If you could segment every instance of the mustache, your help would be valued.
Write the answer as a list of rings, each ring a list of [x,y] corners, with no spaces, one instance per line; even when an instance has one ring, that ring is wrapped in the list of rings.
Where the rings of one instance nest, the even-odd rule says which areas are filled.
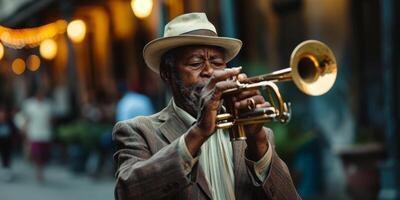
[[[206,85],[202,83],[198,83],[196,84],[188,87],[186,86],[180,85],[180,95],[181,97],[184,101],[184,105],[187,109],[186,111],[190,113],[195,118],[200,109],[200,105],[201,93],[203,89],[205,86]]]
[[[205,86],[205,84],[201,83],[198,84],[194,85],[188,88],[187,89],[189,93],[190,97],[193,101],[195,98],[198,102],[201,96],[201,92]]]
[[[195,111],[198,112],[200,109],[200,101],[201,93],[203,89],[206,85],[205,83],[200,83],[188,88],[189,92],[190,93],[188,97],[186,97],[186,101],[191,108]],[[220,104],[218,109],[218,113],[221,113],[226,112],[226,108],[223,105],[224,100],[222,98],[221,100],[221,104]]]

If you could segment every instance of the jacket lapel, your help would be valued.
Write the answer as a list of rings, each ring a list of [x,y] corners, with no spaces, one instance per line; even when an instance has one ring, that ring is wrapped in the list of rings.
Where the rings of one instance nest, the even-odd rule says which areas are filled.
[[[159,128],[159,129],[161,133],[168,141],[168,143],[171,143],[187,131],[189,127],[186,127],[182,120],[180,120],[176,113],[175,113],[172,105],[172,101],[170,101],[169,105],[160,113],[159,118],[160,121],[164,121]]]
[[[165,121],[160,125],[159,129],[162,135],[167,139],[168,143],[172,143],[174,141],[186,132],[190,127],[184,124],[184,122],[178,117],[173,108],[172,101],[173,100],[171,100],[166,108],[160,113],[159,118],[160,121]],[[194,165],[198,167],[198,171],[196,181],[199,186],[207,196],[211,199],[212,199],[210,190],[209,189],[207,181],[203,171],[200,164],[196,165]]]

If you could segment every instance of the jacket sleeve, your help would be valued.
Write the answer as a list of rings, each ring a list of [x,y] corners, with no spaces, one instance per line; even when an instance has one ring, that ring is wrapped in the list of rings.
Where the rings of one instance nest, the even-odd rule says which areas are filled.
[[[156,134],[145,134],[144,132],[153,131],[150,124],[145,125],[146,121],[144,120],[136,123],[128,122],[120,122],[115,125],[113,132],[113,139],[117,147],[117,151],[114,156],[114,160],[118,168],[116,175],[116,179],[115,198],[120,200],[129,199],[163,199],[175,195],[184,188],[188,186],[191,182],[187,175],[188,167],[191,167],[191,164],[184,160],[179,153],[179,139],[165,146],[155,153],[150,151],[149,145],[147,137],[155,137]]]
[[[270,199],[290,199],[292,200],[301,199],[294,185],[288,169],[286,164],[279,158],[274,150],[271,163],[270,170],[265,181],[261,184],[264,191]]]
[[[266,177],[261,183],[259,179],[255,179],[255,173],[254,169],[248,167],[247,170],[254,187],[255,187],[257,199],[265,199],[265,195],[269,199],[288,199],[292,200],[301,199],[294,185],[288,168],[284,161],[282,161],[276,152],[275,147],[273,132],[269,129],[265,129],[268,135],[268,139],[270,143],[270,147],[272,151],[272,155],[268,171],[267,172]]]

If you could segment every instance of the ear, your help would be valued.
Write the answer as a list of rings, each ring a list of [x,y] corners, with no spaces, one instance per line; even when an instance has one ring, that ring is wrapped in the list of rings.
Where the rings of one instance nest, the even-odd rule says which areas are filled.
[[[160,78],[166,83],[170,83],[170,78],[168,74],[169,73],[162,73],[164,74],[160,74]]]

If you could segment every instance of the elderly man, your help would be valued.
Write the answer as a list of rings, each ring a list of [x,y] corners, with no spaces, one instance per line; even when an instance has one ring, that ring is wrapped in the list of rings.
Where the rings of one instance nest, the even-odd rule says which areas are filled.
[[[114,156],[118,168],[115,195],[117,199],[251,199],[300,199],[293,184],[286,165],[278,156],[274,149],[272,132],[261,124],[244,126],[248,140],[231,142],[228,133],[216,127],[216,116],[221,108],[221,97],[224,90],[237,87],[234,77],[245,78],[245,74],[240,74],[241,68],[227,68],[226,63],[235,57],[241,48],[242,42],[236,39],[217,36],[215,28],[208,20],[204,13],[189,13],[177,17],[165,26],[164,37],[153,40],[146,45],[143,52],[146,63],[154,72],[159,73],[161,77],[170,87],[174,96],[168,106],[160,112],[151,116],[135,118],[117,123],[114,129],[113,137],[118,149]],[[261,108],[269,106],[257,89],[240,93],[234,100],[237,109],[248,109],[248,98]]]

